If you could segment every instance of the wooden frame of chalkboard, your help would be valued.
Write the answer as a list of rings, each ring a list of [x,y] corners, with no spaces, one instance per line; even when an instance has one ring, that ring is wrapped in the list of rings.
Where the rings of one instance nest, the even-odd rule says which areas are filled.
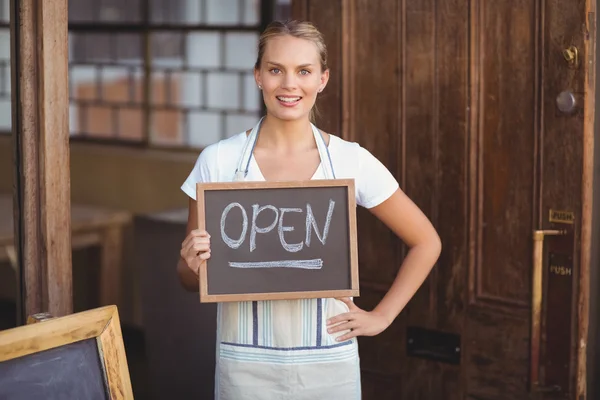
[[[9,362],[24,357],[38,355],[45,351],[51,351],[67,346],[85,343],[90,339],[95,341],[95,346],[101,363],[103,384],[108,399],[113,400],[133,399],[133,394],[117,308],[112,305],[61,317],[48,319],[43,321],[2,331],[0,331],[0,365],[4,362]]]
[[[248,287],[247,282],[240,286],[239,282],[250,276],[258,268],[271,274],[277,273],[280,278],[275,278],[271,275],[271,282],[289,281],[298,278],[303,280],[301,273],[308,273],[297,269],[286,275],[284,270],[290,271],[295,268],[286,268],[262,267],[264,260],[257,262],[232,262],[228,259],[229,267],[233,264],[254,264],[243,271],[239,268],[231,268],[229,275],[239,283],[234,284],[238,289],[223,288],[223,282],[219,283],[219,290],[215,289],[217,279],[211,280],[211,273],[216,274],[211,269],[211,264],[216,258],[216,233],[212,232],[211,245],[212,257],[207,262],[202,264],[199,271],[199,285],[200,301],[204,303],[213,302],[272,300],[312,298],[355,297],[359,295],[359,282],[356,217],[355,183],[353,179],[337,179],[331,180],[292,181],[282,182],[239,182],[217,183],[197,183],[197,192],[198,228],[207,231],[207,217],[210,225],[214,227],[219,224],[215,221],[216,209],[218,207],[221,213],[225,213],[222,209],[228,207],[225,202],[239,197],[238,191],[248,191],[247,197],[248,201],[252,201],[252,190],[255,198],[260,192],[276,190],[277,195],[269,198],[295,197],[302,198],[314,198],[319,196],[319,189],[334,191],[340,207],[344,212],[342,216],[338,215],[332,218],[343,218],[343,226],[329,236],[338,234],[336,240],[344,251],[329,255],[330,259],[318,259],[322,266],[324,260],[325,264],[338,264],[338,259],[343,265],[337,269],[337,277],[321,280],[320,276],[316,274],[312,275],[311,282],[318,280],[321,287],[317,289],[299,290],[278,290],[269,288],[269,290],[254,289],[246,292],[238,287],[244,286]],[[329,222],[332,213],[331,200],[329,200],[330,210],[324,209]],[[279,261],[267,261],[266,263],[273,266],[277,263],[288,262],[289,260]],[[253,225],[257,215],[250,215],[249,219]],[[291,227],[285,227],[286,235],[295,229]],[[250,243],[252,243],[252,229],[256,230],[254,224],[250,229]],[[211,194],[221,197],[217,200],[210,200]],[[286,211],[295,210],[299,212],[299,208],[285,208]],[[309,222],[307,218],[305,231],[309,230]],[[231,249],[224,249],[222,245],[221,251],[231,252]],[[308,206],[305,201],[307,217],[309,213]],[[240,241],[242,241],[245,231],[241,232]],[[223,218],[222,214],[219,223],[223,225]],[[277,283],[270,286],[286,286]],[[222,273],[221,281],[227,280]],[[279,232],[282,245],[284,240]],[[315,248],[319,246],[313,245],[311,251]],[[319,218],[324,217],[322,211]],[[221,225],[221,233],[225,229]],[[267,251],[273,251],[273,246]],[[314,261],[314,259],[299,262]],[[273,204],[279,202],[274,199]],[[269,234],[277,235],[273,231]],[[283,219],[283,210],[280,217]],[[266,207],[277,208],[269,205]],[[318,240],[313,239],[313,244]],[[323,268],[319,266],[313,269]],[[282,224],[280,220],[280,230]],[[268,229],[263,229],[261,233]],[[314,219],[310,222],[315,223]],[[209,209],[207,214],[207,205]]]

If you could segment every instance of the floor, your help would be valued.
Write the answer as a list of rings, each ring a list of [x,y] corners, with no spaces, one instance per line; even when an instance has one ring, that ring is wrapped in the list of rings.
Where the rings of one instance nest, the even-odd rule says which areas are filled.
[[[135,400],[150,400],[150,393],[146,390],[147,386],[146,369],[145,370],[146,362],[143,333],[138,329],[134,329],[126,326],[122,326],[123,337],[134,395]],[[0,300],[0,331],[15,327],[16,323],[16,307],[14,302],[4,300]]]

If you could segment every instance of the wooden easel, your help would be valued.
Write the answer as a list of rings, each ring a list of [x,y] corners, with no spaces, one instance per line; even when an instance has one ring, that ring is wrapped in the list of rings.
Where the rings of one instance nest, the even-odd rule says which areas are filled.
[[[47,313],[35,314],[30,317],[27,325],[0,332],[0,398],[12,399],[15,394],[19,398],[39,395],[40,385],[49,397],[60,398],[65,390],[71,396],[86,393],[97,393],[100,397],[115,400],[124,400],[133,399],[133,395],[118,313],[116,306],[106,306],[56,318]],[[65,362],[71,358],[77,359],[76,363]],[[85,345],[89,351],[85,352],[80,351]],[[74,353],[77,357],[68,357]],[[15,374],[20,379],[13,379]],[[67,370],[59,369],[66,366]]]

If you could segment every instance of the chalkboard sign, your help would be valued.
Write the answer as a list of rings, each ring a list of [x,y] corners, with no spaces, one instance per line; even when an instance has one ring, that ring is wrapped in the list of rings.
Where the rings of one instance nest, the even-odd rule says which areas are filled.
[[[211,258],[200,268],[200,302],[214,302],[287,299],[326,297],[359,296],[358,279],[356,225],[356,210],[354,180],[341,180],[318,180],[295,182],[245,182],[197,184],[198,226],[211,234]]]
[[[116,306],[108,306],[16,328],[0,332],[0,400],[56,400],[60,399],[99,400],[133,399],[132,391]]]

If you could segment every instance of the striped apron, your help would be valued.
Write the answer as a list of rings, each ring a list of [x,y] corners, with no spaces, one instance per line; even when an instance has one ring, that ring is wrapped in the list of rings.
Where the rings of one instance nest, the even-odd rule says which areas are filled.
[[[328,334],[326,328],[327,318],[349,311],[344,303],[335,299],[302,299],[294,300],[260,301],[218,303],[217,344],[215,386],[215,399],[220,400],[320,400],[360,400],[360,378],[358,349],[356,339],[336,343],[335,337],[345,333]],[[248,135],[233,181],[246,181],[262,118]],[[312,129],[321,159],[321,168],[325,179],[335,179],[331,158],[323,137],[313,124]]]

